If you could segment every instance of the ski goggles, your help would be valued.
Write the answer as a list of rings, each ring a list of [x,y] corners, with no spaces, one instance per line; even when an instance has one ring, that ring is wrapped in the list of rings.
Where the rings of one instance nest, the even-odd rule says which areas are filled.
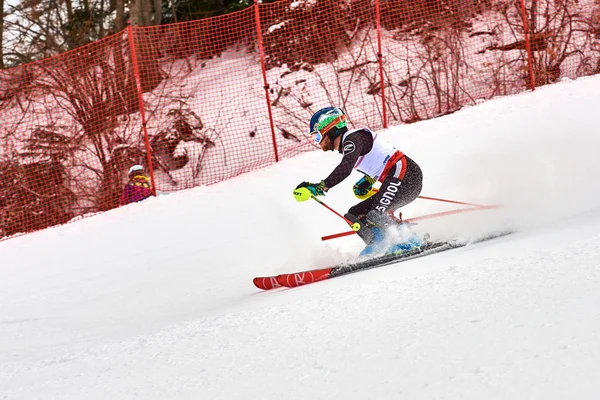
[[[311,132],[310,135],[313,136],[314,141],[316,144],[320,144],[322,142],[324,135],[319,131],[318,130]]]
[[[334,127],[339,123],[346,120],[346,119],[345,115],[340,115],[340,116],[336,118],[320,130],[315,130],[310,133],[311,136],[314,136],[314,140],[316,144],[320,144],[328,131]]]

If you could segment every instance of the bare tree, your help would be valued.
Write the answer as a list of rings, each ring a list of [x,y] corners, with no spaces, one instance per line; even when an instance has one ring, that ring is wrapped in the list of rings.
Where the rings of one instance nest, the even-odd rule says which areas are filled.
[[[577,0],[533,0],[528,2],[526,8],[528,23],[530,31],[530,47],[532,51],[532,62],[537,86],[556,82],[561,77],[563,65],[567,60],[572,60],[576,67],[572,70],[578,72],[586,62],[586,55],[589,45],[589,36],[593,33],[586,21],[581,17],[582,7]],[[495,6],[505,20],[505,25],[509,27],[514,38],[514,42],[498,46],[489,46],[487,50],[505,51],[520,50],[520,57],[525,64],[526,46],[520,4],[515,2],[512,6],[501,2]]]
[[[313,107],[313,99],[323,96],[327,98],[328,103],[341,107],[347,114],[351,124],[353,120],[360,121],[373,128],[381,126],[381,110],[379,110],[381,88],[379,76],[379,69],[376,53],[376,45],[372,29],[367,25],[359,29],[358,21],[352,34],[347,34],[352,45],[339,45],[336,50],[348,56],[316,67],[308,63],[297,62],[289,66],[289,71],[283,74],[281,78],[299,70],[304,70],[310,72],[318,86],[318,92],[309,89],[310,85],[306,85],[306,80],[294,81],[285,84],[279,83],[275,84],[276,96],[272,104],[279,115],[285,116],[277,125],[283,138],[298,140],[288,132],[306,132],[306,120],[315,111]],[[380,111],[372,120],[370,110]],[[304,140],[308,142],[308,135],[302,135]]]
[[[73,182],[79,188],[78,192],[87,191],[83,197],[93,198],[96,210],[106,210],[117,206],[122,182],[122,172],[133,162],[138,162],[146,157],[139,127],[126,129],[122,121],[130,121],[128,115],[137,110],[137,98],[128,55],[122,53],[126,47],[103,41],[84,51],[75,51],[67,55],[55,58],[51,62],[38,64],[37,78],[35,85],[38,94],[33,101],[41,102],[40,108],[44,108],[51,114],[52,108],[57,106],[73,120],[73,126],[69,128],[71,144],[82,148],[87,157],[81,157],[78,167],[86,171],[92,182],[85,183]]]
[[[112,6],[110,0],[21,0],[20,2],[6,3],[7,7],[3,21],[5,33],[3,49],[12,49],[4,55],[5,61],[12,65],[16,65],[53,56],[100,39],[114,32],[112,28],[117,21],[113,20],[112,13],[116,4]],[[123,6],[116,16],[123,18]]]
[[[0,160],[0,237],[36,230],[67,222],[73,216],[71,212],[75,196],[67,187],[65,183],[66,169],[58,162],[45,159],[40,160],[23,162],[19,154],[5,154]]]
[[[135,26],[146,26],[159,25],[162,20],[162,4],[161,0],[132,0],[131,5],[131,23]]]
[[[125,28],[125,0],[115,0],[115,24],[114,28],[116,32],[120,31]]]

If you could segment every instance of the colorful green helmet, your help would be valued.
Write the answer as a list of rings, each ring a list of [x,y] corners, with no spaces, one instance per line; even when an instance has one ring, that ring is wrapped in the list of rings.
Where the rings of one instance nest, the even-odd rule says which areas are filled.
[[[342,128],[347,128],[347,123],[345,115],[343,111],[336,107],[327,107],[319,110],[313,115],[310,121],[310,133],[319,131],[323,135],[327,135],[330,139],[332,141],[347,130]],[[333,123],[336,125],[331,125]]]

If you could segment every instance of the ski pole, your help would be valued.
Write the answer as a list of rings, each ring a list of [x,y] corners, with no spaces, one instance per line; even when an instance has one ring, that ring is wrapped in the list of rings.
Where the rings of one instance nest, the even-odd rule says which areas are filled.
[[[358,231],[360,228],[360,224],[357,222],[354,223],[339,213],[317,198],[307,189],[305,187],[294,190],[294,195],[297,201],[306,201],[309,197],[326,208],[330,211],[344,220],[354,231]]]
[[[354,223],[353,223],[345,217],[336,211],[320,200],[313,195],[311,195],[311,198],[341,218],[345,220],[344,221],[354,229],[352,230],[358,230],[354,228]]]
[[[484,205],[483,205],[453,200],[439,198],[424,196],[418,196],[419,199],[431,200],[441,202],[451,203],[455,204],[471,206],[476,207],[488,207]],[[370,197],[375,194],[380,190],[376,188],[372,188],[368,193],[366,198]]]
[[[489,205],[487,206],[479,206],[463,209],[459,209],[441,212],[429,214],[418,217],[409,218],[403,221],[405,222],[413,222],[433,218],[451,215],[468,212],[488,210],[500,208],[503,206],[501,205]],[[321,237],[322,241],[328,240],[350,235],[355,234],[353,230],[325,236]]]

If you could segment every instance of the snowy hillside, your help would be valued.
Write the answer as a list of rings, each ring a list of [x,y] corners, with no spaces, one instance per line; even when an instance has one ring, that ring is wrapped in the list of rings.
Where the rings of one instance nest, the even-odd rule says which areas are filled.
[[[503,209],[424,220],[415,228],[436,237],[471,237],[508,228],[517,230],[516,234],[484,243],[290,290],[261,292],[252,285],[252,277],[327,265],[359,253],[362,242],[354,236],[322,242],[320,236],[348,230],[341,219],[314,202],[296,203],[291,194],[298,182],[322,180],[340,160],[339,155],[311,152],[209,187],[196,188],[165,195],[66,225],[0,242],[0,399],[444,399],[600,399],[600,312],[600,185],[597,162],[600,139],[596,115],[600,105],[600,77],[549,86],[533,93],[490,101],[435,120],[393,128],[381,134],[421,165],[425,176],[423,195],[483,204],[504,204]],[[355,202],[351,190],[356,174],[330,191],[323,201],[342,213]],[[457,208],[453,205],[420,199],[402,210],[406,218]]]

